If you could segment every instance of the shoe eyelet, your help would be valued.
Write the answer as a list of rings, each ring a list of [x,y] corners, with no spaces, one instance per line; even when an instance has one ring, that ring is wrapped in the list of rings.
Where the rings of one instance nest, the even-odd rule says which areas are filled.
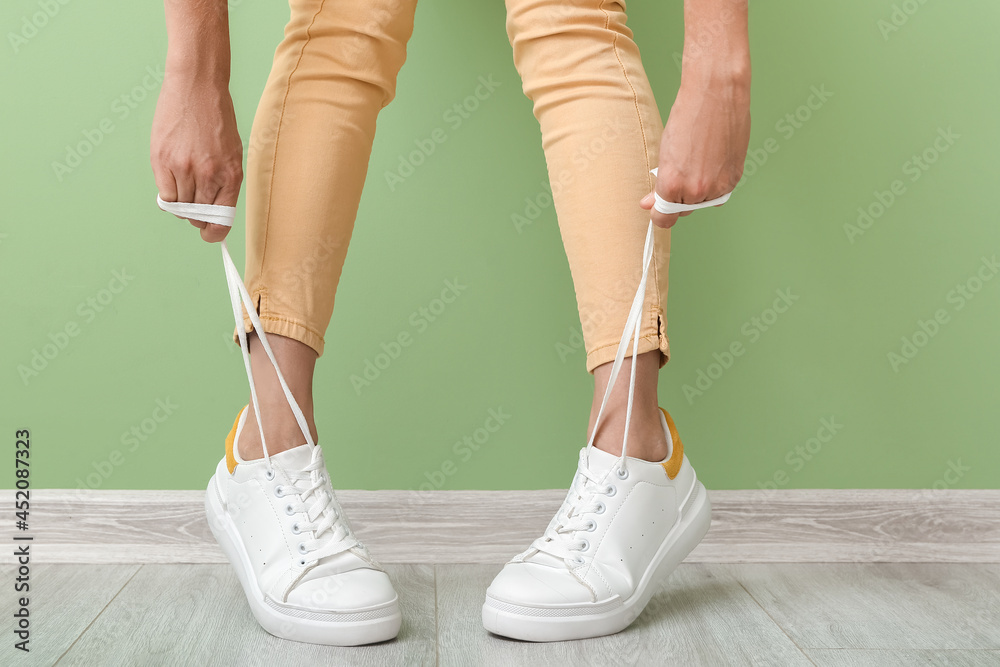
[[[275,497],[280,498],[284,496],[283,489],[281,485],[279,485],[275,487],[274,492]]]
[[[607,488],[605,489],[604,494],[609,497],[613,497],[617,492],[617,488],[613,485],[609,484]]]
[[[585,552],[589,550],[590,546],[589,540],[585,538],[581,538],[581,542],[584,544],[580,550],[581,551]]]
[[[298,561],[300,566],[305,567],[307,562],[305,559],[301,559]]]
[[[299,553],[303,555],[308,553],[308,551],[305,546],[305,543],[299,543],[298,548]]]
[[[300,523],[296,522],[292,525],[291,529],[292,533],[296,535],[300,534],[302,532],[300,529],[299,524]]]
[[[579,566],[584,565],[585,561],[582,557],[578,556],[573,557],[571,561],[575,566]]]
[[[606,506],[603,502],[599,502],[596,508],[594,513],[597,514],[603,514],[606,510]]]
[[[623,467],[616,470],[616,475],[620,480],[624,480],[628,478],[629,472]]]
[[[286,514],[290,516],[294,515],[295,513],[294,507],[290,504],[288,504],[285,509]]]
[[[268,481],[272,481],[275,477],[275,473],[273,469],[269,469],[265,471],[265,477]]]
[[[597,527],[597,525],[595,521],[591,520],[588,523],[587,532],[592,532],[596,531]]]

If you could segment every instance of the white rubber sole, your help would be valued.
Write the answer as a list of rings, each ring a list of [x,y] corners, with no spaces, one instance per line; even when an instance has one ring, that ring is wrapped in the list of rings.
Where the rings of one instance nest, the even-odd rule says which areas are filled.
[[[708,531],[711,520],[711,508],[707,493],[700,481],[696,481],[688,501],[690,505],[677,525],[666,538],[630,597],[608,610],[609,601],[596,603],[594,612],[590,613],[584,605],[561,607],[533,607],[510,604],[487,596],[482,612],[483,628],[495,634],[524,641],[543,642],[571,640],[603,636],[620,632],[633,622],[643,610],[656,590],[697,545]]]
[[[269,633],[280,638],[300,642],[339,646],[354,646],[386,641],[397,637],[401,624],[401,615],[397,598],[377,606],[340,613],[318,610],[314,612],[290,610],[300,615],[284,612],[267,603],[256,581],[248,555],[232,520],[221,505],[214,474],[207,488],[205,505],[210,529],[235,570],[252,612],[259,624]]]

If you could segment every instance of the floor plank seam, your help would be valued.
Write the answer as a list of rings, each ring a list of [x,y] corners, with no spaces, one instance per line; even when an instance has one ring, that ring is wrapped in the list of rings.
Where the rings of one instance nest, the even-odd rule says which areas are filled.
[[[796,649],[799,650],[803,657],[811,663],[814,667],[818,667],[803,647],[799,646],[797,642],[790,636],[782,625],[778,623],[762,604],[758,601],[742,582],[737,579],[737,582],[752,600],[759,606],[762,611],[772,622],[789,640]]]
[[[435,666],[438,667],[440,664],[440,630],[439,619],[438,596],[438,564],[432,565],[433,571],[434,603],[434,626],[435,648]]]
[[[90,629],[97,620],[107,609],[134,578],[145,566],[140,564],[135,571],[122,585],[109,600],[78,635],[62,654],[56,660],[53,664],[54,667],[69,653],[76,644]]]

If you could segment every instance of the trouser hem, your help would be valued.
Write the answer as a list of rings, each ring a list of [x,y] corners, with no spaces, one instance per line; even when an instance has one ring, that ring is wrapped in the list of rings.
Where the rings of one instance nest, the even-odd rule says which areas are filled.
[[[663,367],[669,359],[669,342],[665,332],[665,324],[662,317],[656,317],[658,331],[651,333],[641,334],[638,343],[638,355],[659,349],[659,368]],[[600,344],[588,350],[586,362],[588,372],[593,373],[597,366],[614,361],[620,341],[615,341],[610,343]],[[632,344],[631,339],[626,350],[626,357],[632,356]]]
[[[316,331],[295,318],[265,313],[258,315],[264,330],[268,334],[275,334],[296,340],[303,343],[316,351],[318,356],[322,356],[325,344],[324,338]],[[248,333],[252,331],[254,327],[244,312],[244,323]],[[235,327],[233,338],[235,342],[239,343],[239,337]]]

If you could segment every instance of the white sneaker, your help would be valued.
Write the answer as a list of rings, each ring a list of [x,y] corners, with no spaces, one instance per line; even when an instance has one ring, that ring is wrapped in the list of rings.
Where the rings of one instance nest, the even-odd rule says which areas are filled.
[[[623,631],[640,613],[659,586],[700,541],[710,526],[710,506],[707,494],[683,452],[683,447],[670,415],[663,409],[661,419],[671,449],[663,462],[650,462],[630,457],[618,457],[588,445],[580,453],[578,469],[564,503],[540,538],[506,565],[489,587],[482,613],[484,628],[493,633],[526,641],[556,641],[600,636]]]
[[[212,531],[236,572],[255,618],[265,630],[280,638],[311,643],[346,646],[390,640],[398,634],[401,618],[397,595],[386,573],[353,534],[332,489],[320,446],[308,443],[272,456],[267,460],[242,461],[236,444],[249,410],[243,409],[226,441],[226,454],[209,483],[206,495],[206,509]]]

